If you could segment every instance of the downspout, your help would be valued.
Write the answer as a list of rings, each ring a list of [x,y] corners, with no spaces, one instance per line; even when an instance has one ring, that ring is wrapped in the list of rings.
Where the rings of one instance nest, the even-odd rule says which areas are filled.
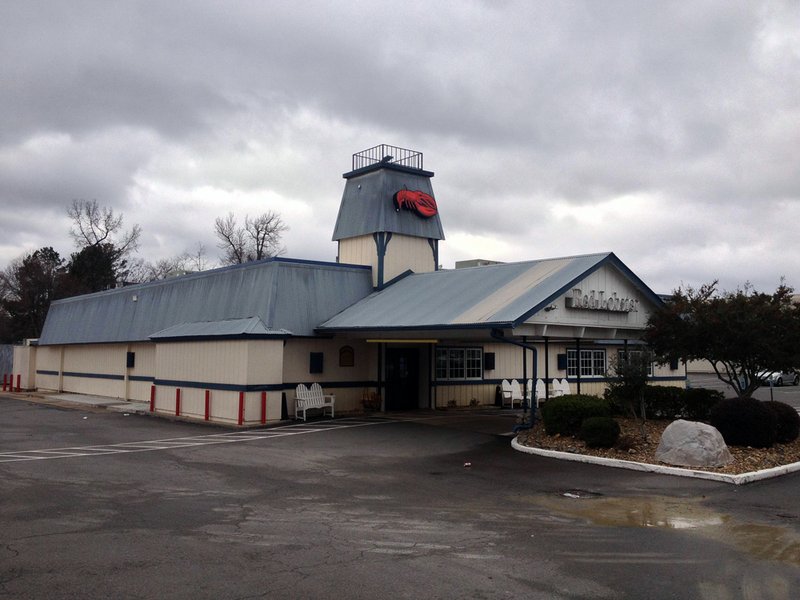
[[[545,401],[549,400],[550,385],[549,364],[549,337],[545,337],[544,340],[545,362]]]
[[[537,350],[535,346],[527,343],[527,338],[523,336],[523,342],[519,342],[515,340],[505,338],[500,330],[492,329],[490,333],[491,338],[497,341],[514,345],[533,352],[534,378],[536,373]],[[527,430],[532,428],[535,422],[535,412],[532,407],[530,421],[528,421],[527,414],[527,401],[523,405],[523,414],[521,423],[514,426],[513,430],[515,433],[521,430]]]
[[[378,362],[377,385],[377,390],[379,397],[381,400],[381,411],[385,412],[386,401],[385,396],[383,392],[383,352],[384,344],[379,342],[378,347]]]

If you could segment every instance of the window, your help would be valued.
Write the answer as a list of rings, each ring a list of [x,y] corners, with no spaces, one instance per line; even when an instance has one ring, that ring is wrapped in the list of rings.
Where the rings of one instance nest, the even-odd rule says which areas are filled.
[[[309,356],[309,373],[314,374],[319,373],[323,373],[323,362],[324,354],[321,352],[311,352]]]
[[[452,380],[481,379],[483,375],[483,352],[481,348],[437,348],[435,358],[435,371],[437,380]]]
[[[653,377],[654,371],[654,362],[649,362],[647,366],[647,377]],[[626,355],[626,350],[618,350],[618,361],[622,363],[625,359]],[[629,350],[628,352],[631,357],[639,356],[644,353],[640,350]]]
[[[354,350],[352,346],[342,346],[339,351],[339,367],[354,367]]]
[[[606,354],[605,350],[581,350],[579,357],[577,349],[567,349],[567,377],[577,377],[580,368],[580,377],[605,377],[606,373]]]

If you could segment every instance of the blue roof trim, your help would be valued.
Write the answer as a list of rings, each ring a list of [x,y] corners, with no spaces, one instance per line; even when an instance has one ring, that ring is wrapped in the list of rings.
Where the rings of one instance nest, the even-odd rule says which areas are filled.
[[[387,282],[382,285],[380,289],[384,289],[404,279],[409,276],[414,274],[414,270],[408,269],[407,270],[396,276]]]
[[[434,177],[434,172],[424,170],[389,162],[388,163],[378,162],[358,169],[347,172],[342,175],[343,178],[348,179],[362,175],[376,170],[385,169],[394,170],[402,172],[430,177]]]

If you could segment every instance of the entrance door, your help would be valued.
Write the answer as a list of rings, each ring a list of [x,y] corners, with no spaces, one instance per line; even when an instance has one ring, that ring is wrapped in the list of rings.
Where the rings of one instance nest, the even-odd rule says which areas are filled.
[[[415,348],[386,348],[386,411],[418,409],[419,405],[419,350]]]

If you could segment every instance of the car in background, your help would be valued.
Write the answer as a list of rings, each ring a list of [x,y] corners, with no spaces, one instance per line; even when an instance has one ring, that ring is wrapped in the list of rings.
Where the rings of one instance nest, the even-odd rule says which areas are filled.
[[[776,371],[763,371],[758,373],[757,377],[762,385],[781,386],[785,384],[790,384],[796,386],[800,383],[800,375],[793,371],[788,372]]]

